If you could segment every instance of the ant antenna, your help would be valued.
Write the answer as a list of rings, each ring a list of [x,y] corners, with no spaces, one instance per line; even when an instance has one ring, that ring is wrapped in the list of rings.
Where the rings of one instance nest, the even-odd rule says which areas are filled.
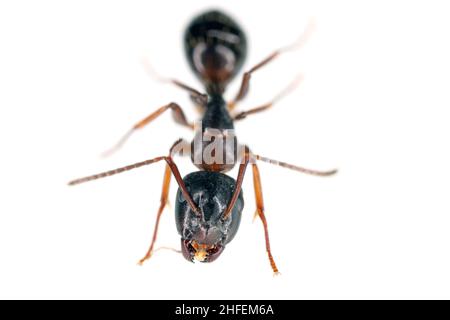
[[[335,174],[339,171],[336,169],[325,171],[321,171],[309,169],[298,166],[291,164],[285,162],[279,161],[262,156],[261,155],[253,154],[254,158],[258,160],[285,168],[303,173],[311,175],[320,176],[330,176]]]
[[[188,191],[185,185],[177,166],[173,160],[171,155],[177,154],[181,150],[175,150],[175,146],[185,145],[186,141],[183,139],[179,139],[171,146],[169,156],[161,156],[151,159],[146,160],[122,167],[85,177],[73,180],[67,184],[71,186],[107,177],[118,174],[158,162],[164,159],[170,168],[181,190],[184,197],[191,208],[197,215],[201,215],[201,212],[193,200]]]
[[[95,180],[107,177],[144,166],[152,164],[158,162],[162,160],[165,160],[169,157],[162,156],[154,158],[139,162],[129,165],[104,172],[81,178],[73,180],[68,183],[68,185],[75,185]]]

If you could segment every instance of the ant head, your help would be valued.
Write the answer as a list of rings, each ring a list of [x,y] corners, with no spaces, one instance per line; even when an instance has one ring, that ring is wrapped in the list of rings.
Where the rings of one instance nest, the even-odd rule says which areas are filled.
[[[180,190],[178,190],[175,209],[176,221],[178,231],[181,236],[181,247],[183,255],[188,261],[212,262],[218,258],[223,251],[225,247],[234,237],[237,232],[240,223],[241,213],[244,205],[242,191],[239,195],[238,199],[230,214],[224,219],[224,214],[232,197],[235,188],[236,182],[233,178],[220,173],[214,172],[198,171],[187,175],[183,180],[193,200],[200,210],[200,214],[193,211],[184,198]]]
[[[195,258],[195,260],[202,262],[211,262],[217,259],[224,250],[224,245],[219,244],[209,245],[204,244],[200,244],[195,240],[191,240],[181,239],[181,249],[183,255],[187,260],[193,262]]]

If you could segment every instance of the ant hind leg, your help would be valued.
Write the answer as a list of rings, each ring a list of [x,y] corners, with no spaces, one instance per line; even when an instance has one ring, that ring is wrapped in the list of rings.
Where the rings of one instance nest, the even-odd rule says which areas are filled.
[[[252,74],[272,61],[282,54],[296,49],[302,46],[306,41],[314,29],[314,25],[313,21],[309,22],[300,38],[296,42],[291,45],[283,47],[275,51],[259,63],[243,74],[240,88],[235,98],[228,103],[229,110],[233,110],[238,102],[244,99],[249,91],[250,81]]]
[[[258,113],[266,110],[270,108],[281,99],[287,95],[296,88],[302,79],[302,75],[298,75],[291,83],[289,86],[288,86],[275,97],[272,101],[261,106],[250,109],[249,110],[240,112],[234,115],[233,118],[235,120],[241,120],[245,118],[249,115]]]

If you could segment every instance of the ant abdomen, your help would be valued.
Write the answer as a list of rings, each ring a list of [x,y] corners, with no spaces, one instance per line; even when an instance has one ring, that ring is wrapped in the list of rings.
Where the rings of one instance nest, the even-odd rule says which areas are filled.
[[[225,14],[219,11],[214,10],[203,13],[194,18],[187,28],[184,37],[185,51],[191,68],[194,72],[204,84],[209,93],[223,93],[227,84],[239,72],[246,57],[247,45],[246,37],[240,26],[231,18]]]

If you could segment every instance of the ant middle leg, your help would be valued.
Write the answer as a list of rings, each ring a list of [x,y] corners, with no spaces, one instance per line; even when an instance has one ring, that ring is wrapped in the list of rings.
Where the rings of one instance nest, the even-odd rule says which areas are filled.
[[[175,122],[189,128],[193,130],[195,124],[189,123],[183,111],[179,105],[173,102],[159,108],[143,119],[138,122],[128,131],[125,134],[113,147],[103,153],[102,156],[106,157],[112,154],[121,148],[130,137],[136,130],[144,128],[147,125],[166,111],[170,109],[172,111],[172,115]]]
[[[282,91],[271,101],[270,102],[258,107],[252,108],[248,110],[240,112],[234,115],[233,118],[235,120],[241,120],[245,118],[249,115],[258,113],[266,110],[270,108],[281,99],[287,95],[297,87],[300,82],[303,78],[302,75],[298,75],[291,83],[291,84]]]

